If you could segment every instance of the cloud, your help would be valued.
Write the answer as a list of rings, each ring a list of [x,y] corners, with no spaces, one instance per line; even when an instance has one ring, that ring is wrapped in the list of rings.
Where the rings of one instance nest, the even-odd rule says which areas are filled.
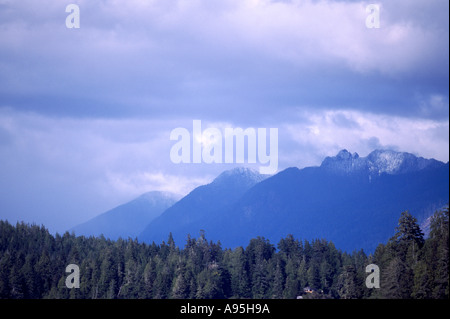
[[[132,194],[135,196],[150,190],[156,190],[170,192],[180,195],[185,196],[196,187],[210,183],[214,177],[210,176],[202,177],[204,176],[193,176],[173,175],[160,172],[150,172],[138,172],[132,175],[120,173],[107,173],[107,181],[111,188],[115,189],[118,193]]]
[[[268,112],[274,109],[290,109],[294,106],[313,104],[321,108],[348,108],[399,115],[410,114],[432,118],[448,116],[448,112],[424,113],[412,96],[448,95],[448,27],[448,17],[442,14],[448,3],[420,0],[412,1],[380,2],[381,28],[368,30],[365,25],[367,1],[301,1],[237,0],[193,1],[178,0],[164,1],[77,1],[81,11],[81,29],[65,29],[65,6],[57,1],[23,1],[5,2],[0,31],[0,94],[5,105],[52,114],[75,116],[147,116],[170,117],[174,110],[179,114],[199,114],[214,120],[237,120],[235,113],[243,109],[252,117],[257,117],[261,110]],[[377,103],[381,95],[385,103]],[[225,108],[235,112],[223,112]]]
[[[291,141],[290,148],[316,155],[315,163],[302,162],[300,153],[295,158],[297,165],[308,164],[318,165],[325,156],[334,156],[340,149],[347,149],[364,156],[375,149],[391,149],[399,151],[404,151],[428,158],[434,158],[445,162],[449,161],[449,142],[448,138],[449,124],[448,120],[439,121],[427,119],[419,119],[381,115],[350,110],[343,110],[313,111],[300,111],[298,118],[299,123],[287,123],[284,127]],[[280,154],[289,154],[286,149],[283,153],[280,149]],[[288,157],[283,162],[292,162]]]
[[[149,120],[126,120],[55,118],[32,113],[17,112],[10,109],[0,109],[0,131],[3,137],[0,146],[0,169],[2,180],[0,184],[1,192],[2,212],[8,216],[28,216],[27,220],[43,221],[51,227],[73,226],[76,221],[80,222],[92,216],[150,190],[167,190],[176,183],[170,184],[170,179],[164,184],[157,179],[150,183],[134,180],[127,186],[115,177],[120,176],[148,176],[166,168],[169,161],[169,134],[165,125],[174,126],[170,122],[165,123]],[[173,191],[187,191],[183,186],[183,182],[191,187],[196,186],[195,180],[181,179]],[[64,218],[54,219],[59,214],[63,214]]]

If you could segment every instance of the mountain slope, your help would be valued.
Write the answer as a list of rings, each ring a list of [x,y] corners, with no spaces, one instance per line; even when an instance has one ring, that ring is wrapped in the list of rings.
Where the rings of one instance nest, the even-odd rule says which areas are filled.
[[[265,178],[264,176],[250,169],[244,168],[237,168],[221,173],[212,183],[198,187],[167,210],[147,226],[138,237],[140,240],[151,243],[153,241],[159,243],[168,238],[168,234],[171,232],[176,243],[181,245],[185,242],[187,234],[197,235],[201,229],[209,229],[218,217],[225,213],[232,203],[238,199],[250,188]]]
[[[76,235],[95,236],[100,236],[102,233],[106,238],[115,239],[120,237],[125,238],[129,237],[134,238],[140,233],[147,224],[176,202],[179,196],[171,193],[154,191],[143,194],[137,198],[129,202],[119,206],[93,218],[86,222],[74,227],[69,231],[74,231]]]

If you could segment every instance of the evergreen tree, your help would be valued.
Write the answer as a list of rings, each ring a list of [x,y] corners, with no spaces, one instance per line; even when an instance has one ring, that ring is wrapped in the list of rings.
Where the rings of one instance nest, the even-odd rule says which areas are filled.
[[[321,285],[319,268],[317,264],[313,263],[309,266],[309,267],[306,273],[307,282],[308,286],[315,290],[317,290],[321,289]]]
[[[252,292],[252,297],[258,299],[265,298],[269,290],[269,286],[268,261],[271,259],[275,249],[271,243],[267,239],[260,237],[255,238],[257,239],[252,239],[249,245],[246,250],[249,266],[250,273],[252,274],[251,278]]]
[[[304,287],[302,287],[298,278],[298,272],[302,273],[307,270],[300,265],[299,268],[296,263],[291,257],[286,264],[286,276],[285,287],[283,297],[289,299],[295,299],[300,293],[300,289]]]
[[[232,296],[236,298],[250,298],[250,290],[249,285],[250,285],[248,273],[248,269],[247,262],[244,250],[242,247],[237,247],[235,250],[229,253],[231,255],[229,264]]]
[[[189,287],[183,274],[183,273],[180,272],[176,278],[173,286],[171,294],[171,298],[176,299],[184,299],[188,298],[189,294]]]
[[[441,298],[449,299],[449,207],[447,207],[433,216],[431,224],[430,239],[430,246],[433,247],[433,258],[435,262],[434,269],[434,285],[432,294],[432,298],[442,299]]]
[[[411,298],[412,289],[413,281],[413,274],[410,267],[406,263],[406,262],[399,257],[394,257],[390,262],[388,266],[383,273],[384,274],[381,278],[381,284],[380,282],[382,297],[386,299],[407,299]]]
[[[11,254],[8,252],[6,253],[2,253],[2,257],[0,259],[0,299],[7,299],[12,297],[11,294],[11,289],[9,277],[11,268],[12,268]],[[3,232],[3,227],[2,230]]]
[[[349,265],[344,267],[344,269],[338,278],[337,288],[340,298],[345,299],[357,299],[361,298],[362,294],[362,289],[360,281],[359,281],[355,267],[353,265]]]
[[[150,259],[150,261],[146,264],[143,275],[143,279],[144,283],[142,297],[145,298],[152,298],[154,294],[154,283],[156,279],[156,265],[154,259]]]
[[[418,261],[419,253],[425,242],[423,235],[416,218],[411,215],[407,210],[401,213],[395,235],[389,241],[386,248],[387,261],[381,283],[382,286],[381,295],[384,298],[403,299],[412,297],[414,282],[414,269]]]
[[[407,210],[401,213],[395,235],[391,240],[396,244],[396,251],[398,256],[404,261],[408,260],[414,265],[417,261],[417,257],[419,249],[424,245],[424,235],[419,226],[415,217],[411,215]]]
[[[414,283],[412,295],[413,299],[426,299],[430,298],[432,291],[433,286],[432,283],[431,272],[427,264],[424,260],[420,260],[414,267]]]
[[[271,298],[275,299],[279,299],[283,298],[284,287],[285,281],[285,275],[284,271],[283,260],[279,257],[276,262],[275,270],[273,275],[273,279],[272,292]]]

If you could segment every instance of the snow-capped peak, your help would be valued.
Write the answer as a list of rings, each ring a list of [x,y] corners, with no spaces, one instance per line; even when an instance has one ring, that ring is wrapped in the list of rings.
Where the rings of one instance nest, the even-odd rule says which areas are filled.
[[[236,168],[225,171],[215,178],[213,182],[216,183],[221,183],[226,181],[230,181],[232,180],[241,183],[255,184],[265,179],[265,176],[254,170],[249,168],[241,167]]]
[[[366,172],[372,175],[379,175],[384,173],[389,174],[399,174],[423,169],[431,165],[434,166],[444,164],[433,159],[425,159],[406,152],[398,152],[390,150],[376,150],[372,152],[366,157],[361,157],[356,153],[351,154],[351,153],[344,149],[339,152],[335,157],[326,157],[320,166],[324,169],[342,173],[361,172]]]

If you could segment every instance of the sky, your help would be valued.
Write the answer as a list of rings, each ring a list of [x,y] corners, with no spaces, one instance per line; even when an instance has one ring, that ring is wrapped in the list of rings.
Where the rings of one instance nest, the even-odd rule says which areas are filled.
[[[449,158],[449,3],[445,0],[328,1],[324,0],[52,0],[0,0],[0,219],[42,224],[53,232],[62,232],[103,212],[149,191],[160,190],[185,195],[198,186],[210,182],[224,170],[243,165],[257,169],[259,164],[173,163],[169,153],[175,142],[170,139],[171,130],[181,127],[193,132],[193,120],[201,120],[202,128],[278,128],[278,171],[293,167],[319,166],[324,157],[336,155],[342,148],[365,156],[375,149],[390,149],[447,162]],[[68,4],[79,5],[80,28],[67,28],[66,19],[73,13],[65,11]],[[365,9],[372,4],[378,5],[378,28],[369,28],[365,23],[374,13]]]

